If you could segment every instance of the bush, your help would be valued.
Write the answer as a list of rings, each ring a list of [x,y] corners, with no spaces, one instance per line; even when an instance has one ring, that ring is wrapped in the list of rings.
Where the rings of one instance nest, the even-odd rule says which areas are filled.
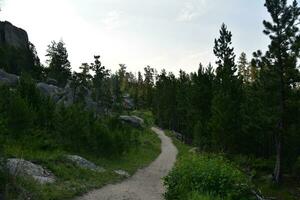
[[[29,106],[25,100],[20,97],[20,95],[16,94],[10,96],[8,105],[7,106],[7,121],[9,129],[11,130],[11,135],[19,137],[23,135],[20,135],[26,133],[27,130],[31,129],[33,124],[34,118],[34,113]]]
[[[152,126],[154,123],[154,117],[151,111],[140,111],[136,110],[132,112],[132,114],[142,118],[144,121],[146,126]]]
[[[167,188],[167,192],[165,194],[166,200],[187,200],[192,193],[195,192],[201,194],[209,194],[214,197],[218,196],[223,199],[231,199],[235,200],[250,199],[250,191],[251,185],[249,179],[240,171],[234,167],[234,166],[221,156],[194,155],[183,158],[173,170],[169,173],[164,182]],[[192,196],[190,199],[198,199]]]

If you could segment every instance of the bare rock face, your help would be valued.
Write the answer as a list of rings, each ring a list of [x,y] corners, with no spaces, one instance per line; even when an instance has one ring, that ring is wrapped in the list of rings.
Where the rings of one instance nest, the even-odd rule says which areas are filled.
[[[54,183],[55,181],[55,176],[49,171],[45,169],[41,166],[25,160],[13,158],[14,159],[8,159],[7,162],[7,168],[10,174],[14,176],[30,177],[37,181],[38,183],[43,184],[50,183]]]
[[[4,45],[12,46],[16,48],[23,48],[27,49],[29,47],[29,43],[28,36],[26,32],[26,31],[11,24],[10,22],[4,21],[5,22],[0,22],[0,47]]]
[[[57,101],[60,97],[61,93],[62,95],[63,89],[60,88],[54,85],[48,84],[41,82],[36,85],[38,90],[39,90],[43,95],[51,97],[54,101]]]
[[[11,87],[13,87],[17,85],[19,81],[19,77],[17,75],[11,74],[8,73],[1,69],[0,70],[0,86],[1,84],[3,85],[7,85]]]
[[[87,169],[99,172],[105,172],[105,169],[102,167],[100,167],[93,163],[89,161],[84,158],[77,155],[67,155],[66,158],[72,162],[74,163],[81,168],[86,169]]]

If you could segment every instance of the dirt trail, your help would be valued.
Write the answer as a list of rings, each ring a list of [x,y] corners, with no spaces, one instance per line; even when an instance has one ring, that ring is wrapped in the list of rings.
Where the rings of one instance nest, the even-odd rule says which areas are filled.
[[[165,135],[163,131],[157,128],[153,127],[152,130],[158,135],[161,140],[161,153],[158,158],[147,167],[143,169],[138,170],[133,176],[126,180],[120,183],[108,185],[98,190],[93,191],[89,193],[84,196],[78,198],[75,200],[162,200],[163,198],[164,188],[162,182],[162,177],[166,176],[170,170],[173,166],[176,160],[177,150],[173,144],[170,138]]]

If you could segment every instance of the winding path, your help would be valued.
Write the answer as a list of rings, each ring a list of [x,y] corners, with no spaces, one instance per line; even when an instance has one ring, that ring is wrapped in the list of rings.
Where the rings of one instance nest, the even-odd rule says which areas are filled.
[[[108,185],[98,190],[93,191],[89,193],[82,197],[77,198],[76,200],[162,200],[163,198],[164,189],[162,181],[162,177],[166,176],[170,170],[173,166],[176,160],[177,150],[173,144],[170,138],[165,135],[163,131],[157,128],[153,127],[152,130],[158,135],[161,140],[161,153],[158,158],[147,167],[143,169],[138,170],[133,176],[126,180],[120,183]]]

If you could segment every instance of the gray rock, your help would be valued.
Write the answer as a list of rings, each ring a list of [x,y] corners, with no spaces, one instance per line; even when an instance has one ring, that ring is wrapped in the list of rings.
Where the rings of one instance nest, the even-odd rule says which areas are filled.
[[[59,103],[63,103],[64,105],[68,107],[72,105],[72,103],[73,105],[75,101],[74,96],[74,91],[71,86],[71,81],[68,81],[68,82],[63,90],[64,90],[64,93],[62,97],[59,101]]]
[[[123,104],[124,108],[129,110],[134,109],[135,106],[134,101],[130,96],[129,94],[125,94],[123,97]]]
[[[51,172],[43,168],[42,166],[34,164],[34,163],[21,159],[12,158],[7,160],[7,168],[10,174],[14,176],[30,177],[37,181],[38,183],[43,184],[50,183],[54,183],[56,178],[55,177]]]
[[[184,141],[184,136],[180,133],[173,131],[174,136],[175,135],[178,140],[183,141]]]
[[[58,101],[60,97],[63,93],[63,89],[60,88],[54,85],[48,84],[41,82],[36,85],[36,86],[39,91],[44,95],[50,97],[55,101]]]
[[[131,175],[129,173],[123,170],[114,170],[115,173],[122,176],[128,177]]]
[[[71,82],[69,81],[65,87],[66,88],[61,88],[57,86],[55,86],[56,80],[52,79],[48,79],[47,83],[43,82],[40,82],[36,84],[37,89],[44,95],[50,97],[54,102],[58,104],[62,104],[68,107],[74,104],[75,100],[79,95],[80,94],[74,92],[74,90],[71,86]],[[83,92],[85,107],[86,109],[95,113],[100,114],[104,112],[104,109],[100,107],[98,103],[93,100],[92,95],[92,91],[89,89],[81,86],[80,91],[84,91]],[[0,70],[0,84],[7,85],[10,87],[16,87],[19,82],[19,77],[16,75],[8,73],[1,69]],[[49,83],[53,83],[54,84],[49,84]]]
[[[57,80],[51,78],[47,78],[46,84],[47,83],[48,84],[57,86],[58,83]]]
[[[0,84],[6,85],[11,87],[15,87],[18,83],[19,81],[19,77],[17,75],[11,74],[8,73],[1,69],[0,70]]]
[[[135,127],[143,127],[144,123],[144,120],[143,119],[136,116],[131,116],[123,115],[119,117],[121,121],[122,121],[129,124],[133,125]]]
[[[26,32],[26,31],[11,24],[10,22],[4,21],[5,22],[0,22],[0,47],[4,45],[7,45],[12,46],[16,48],[21,48],[28,49],[29,47],[29,43],[28,36]]]
[[[105,172],[106,170],[102,167],[100,167],[89,161],[84,158],[77,155],[67,155],[66,158],[70,161],[74,163],[81,168],[86,169],[87,169],[99,172]]]

